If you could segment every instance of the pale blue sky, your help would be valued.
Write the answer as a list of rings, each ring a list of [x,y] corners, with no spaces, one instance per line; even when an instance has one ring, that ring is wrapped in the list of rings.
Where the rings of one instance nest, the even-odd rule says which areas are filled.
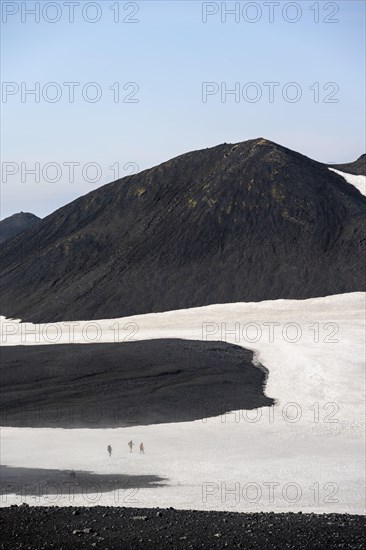
[[[273,2],[274,22],[269,22],[269,7],[262,2],[256,2],[256,7],[248,8],[248,2],[240,2],[239,23],[228,14],[226,24],[221,21],[221,2],[179,1],[160,1],[120,2],[120,23],[113,23],[115,1],[97,2],[102,19],[93,24],[83,20],[82,10],[88,2],[80,0],[75,9],[75,21],[70,24],[68,8],[63,1],[57,2],[60,21],[50,24],[41,14],[39,23],[34,23],[34,17],[21,12],[23,2],[3,2],[2,45],[2,81],[30,88],[39,81],[41,90],[48,82],[56,82],[62,94],[59,102],[51,103],[40,97],[39,104],[29,95],[23,103],[20,92],[2,97],[2,175],[1,218],[20,210],[32,212],[42,217],[77,197],[113,179],[112,165],[119,163],[121,176],[133,170],[126,163],[136,163],[141,170],[188,151],[263,136],[324,162],[344,162],[353,160],[365,151],[365,53],[365,1],[319,2]],[[239,102],[230,94],[223,103],[219,93],[207,97],[207,102],[202,102],[202,82],[215,82],[220,91],[224,82],[228,89],[239,86]],[[117,81],[121,84],[122,97],[133,91],[132,86],[124,91],[122,86],[130,81],[138,84],[137,103],[113,102],[113,91],[107,89]],[[99,102],[89,103],[82,98],[81,89],[88,82],[97,82],[103,94]],[[288,82],[295,82],[303,94],[297,104],[283,100],[282,91]],[[245,97],[245,85],[252,81],[261,86],[262,98],[256,103],[249,102],[255,89],[250,87]],[[48,181],[57,174],[51,166],[46,181],[41,172],[47,164],[55,162],[60,165],[60,181]],[[90,162],[101,166],[99,181],[91,182],[94,174],[92,167],[85,178],[81,169]],[[68,89],[63,82],[79,82],[73,103],[68,102]],[[334,90],[333,85],[324,90],[322,86],[332,81],[340,88],[333,96],[337,103],[325,103],[324,99]],[[24,170],[33,167],[37,161],[40,167],[40,183]],[[264,82],[278,82],[273,103],[268,100],[269,90]],[[69,162],[78,162],[74,182],[69,181]],[[134,16],[138,23],[122,22],[135,10],[134,3],[140,8]],[[308,88],[319,82],[319,103],[314,102],[314,90]],[[202,9],[219,11],[202,22]],[[242,9],[247,9],[247,19],[253,19],[257,8],[258,21],[253,24],[245,20]],[[51,19],[57,15],[56,8],[51,6],[44,17]],[[301,9],[299,22],[290,23],[283,18],[294,19]],[[4,13],[17,8],[19,13],[5,17]],[[319,6],[319,23],[314,22],[316,6]],[[86,16],[92,18],[96,12],[91,6]],[[55,2],[40,2],[40,9]],[[325,23],[327,19],[338,19],[339,23]],[[233,7],[236,2],[226,2],[227,8]],[[29,9],[37,2],[25,2]],[[49,98],[56,89],[48,88]],[[290,96],[297,90],[290,88]]]

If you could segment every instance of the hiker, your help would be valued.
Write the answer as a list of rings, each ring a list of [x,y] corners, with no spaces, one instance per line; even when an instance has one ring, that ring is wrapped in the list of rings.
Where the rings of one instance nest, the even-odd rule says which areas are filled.
[[[130,453],[132,453],[133,447],[134,444],[132,440],[131,439],[128,443],[128,445],[130,449]]]
[[[109,456],[110,458],[112,454],[112,449],[111,445],[108,445],[107,449]]]
[[[144,445],[142,441],[140,444],[140,454],[144,454]]]

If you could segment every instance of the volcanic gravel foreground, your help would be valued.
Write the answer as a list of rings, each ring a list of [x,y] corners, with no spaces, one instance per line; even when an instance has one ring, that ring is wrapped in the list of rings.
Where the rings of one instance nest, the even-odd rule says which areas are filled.
[[[97,507],[87,508],[30,507],[24,504],[18,507],[3,508],[0,512],[0,521],[2,537],[0,549],[16,549],[20,548],[37,549],[55,548],[62,550],[71,548],[132,549],[158,548],[163,549],[228,548],[281,550],[286,549],[360,549],[364,547],[364,534],[365,520],[362,516],[331,514],[322,515],[294,513],[279,514],[271,513],[260,513],[246,514],[227,512],[188,511],[169,509],[148,509]]]

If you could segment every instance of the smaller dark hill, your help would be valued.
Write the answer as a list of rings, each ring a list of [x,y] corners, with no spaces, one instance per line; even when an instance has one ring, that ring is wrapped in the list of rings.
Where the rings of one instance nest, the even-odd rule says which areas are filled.
[[[366,175],[366,154],[362,154],[356,161],[349,163],[341,164],[329,165],[330,168],[336,169],[343,172],[355,175]]]
[[[31,213],[20,212],[15,214],[0,221],[0,243],[1,243],[17,235],[30,227],[42,219]]]

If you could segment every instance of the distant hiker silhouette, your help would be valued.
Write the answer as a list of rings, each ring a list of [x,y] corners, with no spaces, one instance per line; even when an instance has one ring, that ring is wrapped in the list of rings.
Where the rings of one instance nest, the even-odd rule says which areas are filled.
[[[107,449],[109,456],[110,458],[112,454],[112,449],[111,445],[108,445]]]
[[[140,444],[140,454],[144,454],[144,445],[142,441]]]
[[[132,440],[128,442],[128,445],[130,449],[130,453],[132,453],[133,447],[134,444]]]

